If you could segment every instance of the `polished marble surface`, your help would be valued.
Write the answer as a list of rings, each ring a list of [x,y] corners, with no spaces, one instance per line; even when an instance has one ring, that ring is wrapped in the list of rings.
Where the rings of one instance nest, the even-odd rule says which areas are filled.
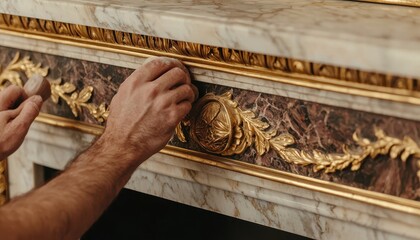
[[[11,14],[93,26],[166,38],[281,56],[366,70],[420,77],[420,62],[418,58],[420,51],[420,33],[418,29],[420,25],[420,8],[385,5],[337,0],[288,0],[278,1],[232,0],[228,1],[192,0],[173,1],[101,0],[97,1],[87,0],[2,0],[0,4],[0,12]]]

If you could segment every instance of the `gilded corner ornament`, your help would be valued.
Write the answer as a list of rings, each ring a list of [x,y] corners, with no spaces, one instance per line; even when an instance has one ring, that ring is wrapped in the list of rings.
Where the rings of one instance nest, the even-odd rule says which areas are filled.
[[[62,83],[61,78],[53,80],[49,80],[51,85],[51,100],[58,105],[60,99],[68,105],[75,117],[79,116],[83,108],[87,109],[88,111],[98,122],[103,123],[107,119],[109,112],[105,103],[102,103],[98,106],[95,104],[89,102],[92,96],[94,89],[93,87],[89,86],[84,87],[80,92],[78,92],[75,85],[68,82]],[[22,74],[29,78],[34,74],[39,74],[44,77],[48,77],[49,67],[43,67],[40,63],[36,64],[31,61],[29,56],[22,57],[21,59],[18,51],[11,62],[3,69],[0,69],[0,91],[9,84],[13,84],[22,88],[24,84],[21,76]]]
[[[273,149],[282,160],[292,164],[307,166],[312,165],[314,172],[321,171],[331,173],[349,168],[353,171],[360,169],[362,163],[368,158],[374,159],[379,155],[387,155],[392,159],[401,159],[404,163],[411,157],[417,159],[417,164],[420,168],[420,148],[414,140],[406,136],[402,140],[388,136],[380,129],[375,127],[374,132],[377,139],[373,141],[359,136],[357,130],[353,135],[353,139],[357,145],[357,149],[351,149],[343,144],[343,153],[326,153],[316,150],[308,151],[300,150],[294,147],[296,140],[291,134],[287,133],[278,134],[276,130],[271,129],[269,124],[257,118],[252,111],[239,109],[237,102],[232,100],[232,94],[228,92],[219,96],[209,92],[196,103],[191,113],[176,129],[176,135],[180,141],[186,142],[188,138],[184,134],[185,127],[189,128],[189,138],[196,142],[204,149],[209,152],[226,156],[240,154],[250,147],[254,147],[258,155],[262,156]],[[417,173],[420,179],[420,169]]]

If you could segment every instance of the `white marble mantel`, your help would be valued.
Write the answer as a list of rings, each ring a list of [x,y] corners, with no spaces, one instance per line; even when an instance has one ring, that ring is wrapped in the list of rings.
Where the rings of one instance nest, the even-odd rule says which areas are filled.
[[[162,0],[66,0],[1,0],[0,5],[0,12],[4,13],[99,27],[172,39],[287,57],[360,69],[406,76],[420,77],[420,30],[420,8],[397,6],[338,0],[234,0],[227,1],[197,0],[168,1]]]

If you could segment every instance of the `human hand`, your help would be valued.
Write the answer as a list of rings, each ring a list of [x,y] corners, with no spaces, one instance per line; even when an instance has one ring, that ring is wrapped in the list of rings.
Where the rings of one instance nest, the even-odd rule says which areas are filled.
[[[13,85],[12,85],[0,92],[0,160],[4,159],[17,150],[22,143],[28,131],[31,124],[38,115],[42,104],[42,98],[37,95],[28,98],[27,94],[25,93],[23,89]]]
[[[115,151],[123,152],[128,155],[132,154],[134,158],[142,162],[165,146],[173,134],[174,130],[177,125],[188,113],[191,110],[192,104],[198,96],[198,91],[196,87],[191,84],[191,79],[187,69],[178,60],[167,58],[151,58],[129,76],[121,85],[117,93],[114,97],[110,105],[110,113],[104,133],[101,138]]]

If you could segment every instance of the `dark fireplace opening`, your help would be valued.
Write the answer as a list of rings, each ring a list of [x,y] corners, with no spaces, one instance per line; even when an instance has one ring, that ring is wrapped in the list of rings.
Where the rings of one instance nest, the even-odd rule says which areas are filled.
[[[307,238],[257,224],[182,204],[131,190],[123,189],[119,195],[99,219],[85,234],[81,239],[86,240],[129,239],[156,240],[179,239],[187,240],[192,239],[210,240],[229,239],[251,240],[260,239],[268,240],[275,239],[299,240]],[[44,180],[47,181],[57,175],[59,171],[49,168],[44,168]]]

